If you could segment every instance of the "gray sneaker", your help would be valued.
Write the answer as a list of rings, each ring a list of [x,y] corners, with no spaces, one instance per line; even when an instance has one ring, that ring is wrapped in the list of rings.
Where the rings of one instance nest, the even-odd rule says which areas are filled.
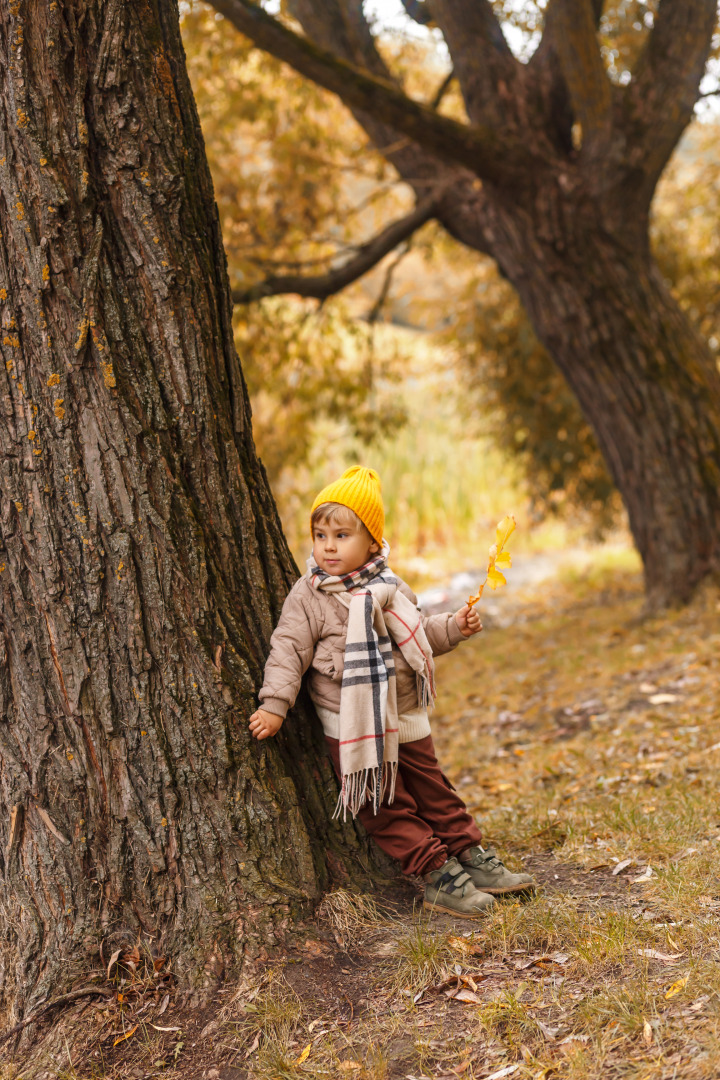
[[[493,897],[475,888],[469,873],[465,871],[456,858],[452,857],[439,868],[424,875],[425,885],[424,907],[437,912],[442,912],[465,918],[476,918],[486,913],[494,904]]]
[[[525,873],[515,874],[508,871],[496,854],[493,848],[484,849],[478,845],[461,852],[457,857],[463,868],[470,876],[476,888],[493,896],[520,892],[535,891],[536,885],[531,876]]]

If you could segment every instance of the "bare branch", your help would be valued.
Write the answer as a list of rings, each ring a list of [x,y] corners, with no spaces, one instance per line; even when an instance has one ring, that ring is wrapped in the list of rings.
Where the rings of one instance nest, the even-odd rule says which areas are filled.
[[[455,77],[455,72],[453,67],[450,71],[440,85],[433,98],[429,104],[432,109],[436,110],[440,105],[452,82]]]
[[[656,182],[683,131],[691,119],[710,51],[717,14],[717,0],[660,0],[654,27],[638,60],[624,98],[623,126],[629,142],[636,147],[635,163],[644,168],[646,195],[650,198]]]
[[[272,277],[245,291],[233,291],[233,302],[239,304],[248,303],[271,295],[292,294],[324,300],[337,293],[369,271],[401,243],[411,237],[416,230],[434,216],[438,199],[437,195],[417,205],[411,213],[387,226],[383,231],[358,249],[356,254],[341,266],[318,276],[288,275]]]
[[[612,87],[603,63],[596,32],[596,13],[591,0],[555,0],[552,6],[554,48],[560,62],[574,116],[582,129],[582,150],[585,155],[598,155],[607,150],[612,133]]]
[[[317,44],[331,53],[389,81],[397,81],[377,49],[374,37],[365,17],[361,0],[287,0],[288,11],[300,24],[307,35]],[[376,115],[351,106],[350,110],[356,120],[364,129],[378,150],[414,188],[418,199],[426,198],[441,174],[447,172],[447,167],[406,135],[401,135]],[[421,181],[417,184],[414,179],[420,177]]]
[[[374,325],[380,317],[389,295],[395,271],[400,264],[410,251],[412,246],[412,239],[409,239],[399,250],[387,268],[380,291],[371,309],[366,316],[366,320],[370,325]]]
[[[488,127],[459,123],[409,98],[395,85],[336,57],[283,25],[250,0],[213,0],[213,6],[239,30],[259,46],[292,66],[302,74],[339,96],[346,104],[375,116],[399,132],[407,135],[440,159],[464,165],[486,180],[501,184],[516,181],[543,167],[543,159],[533,154],[524,141],[508,138]]]

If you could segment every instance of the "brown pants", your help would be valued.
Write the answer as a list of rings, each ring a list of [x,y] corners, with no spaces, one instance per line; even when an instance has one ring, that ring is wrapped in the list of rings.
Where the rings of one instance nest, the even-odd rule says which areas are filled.
[[[421,875],[439,867],[449,858],[459,854],[467,848],[481,843],[481,834],[462,801],[439,768],[431,736],[399,745],[398,775],[393,803],[383,802],[377,814],[367,805],[360,810],[358,817],[365,829],[386,853],[400,862],[403,873],[409,875]],[[340,778],[339,740],[325,737],[336,772]]]

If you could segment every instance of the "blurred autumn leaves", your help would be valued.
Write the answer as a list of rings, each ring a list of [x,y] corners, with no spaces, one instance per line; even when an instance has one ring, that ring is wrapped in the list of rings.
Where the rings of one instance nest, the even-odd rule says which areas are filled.
[[[457,427],[490,435],[504,454],[520,463],[534,516],[583,509],[586,525],[601,531],[615,521],[622,508],[591,431],[565,381],[537,341],[514,292],[492,263],[455,242],[431,222],[384,260],[379,268],[326,303],[282,296],[235,306],[236,339],[253,403],[256,439],[276,494],[291,489],[311,463],[324,420],[342,421],[356,449],[398,431],[405,417],[400,386],[409,368],[407,342],[372,333],[375,319],[391,320],[433,335],[444,364],[455,373]],[[323,272],[349,259],[359,246],[412,206],[413,199],[338,100],[252,46],[207,7],[193,2],[183,6],[184,42],[216,190],[232,288],[241,292],[276,274]],[[653,236],[661,271],[716,353],[720,350],[720,269],[717,222],[720,210],[717,125],[708,121],[692,125],[663,179],[654,205]],[[405,63],[411,93],[430,101],[446,75],[431,57],[418,64],[418,42],[392,42],[396,65]],[[614,15],[616,5],[609,4],[604,17],[603,49],[618,81],[638,39]],[[461,118],[463,106],[453,85],[443,96],[441,110]],[[638,20],[650,17],[645,6],[636,4]]]

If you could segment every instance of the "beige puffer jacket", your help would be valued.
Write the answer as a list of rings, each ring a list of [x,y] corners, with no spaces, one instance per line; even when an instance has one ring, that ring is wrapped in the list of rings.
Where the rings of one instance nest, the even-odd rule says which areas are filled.
[[[304,673],[309,669],[308,690],[315,704],[337,713],[339,709],[349,608],[333,595],[313,588],[307,577],[302,577],[293,587],[285,600],[280,619],[271,639],[271,650],[265,666],[264,684],[258,695],[262,708],[283,718],[296,699]],[[438,655],[451,651],[463,637],[451,612],[422,618],[432,653]],[[392,647],[396,672],[397,706],[399,714],[418,709],[415,673],[406,662],[394,641]],[[418,599],[407,584],[400,579],[399,590],[416,605]]]

